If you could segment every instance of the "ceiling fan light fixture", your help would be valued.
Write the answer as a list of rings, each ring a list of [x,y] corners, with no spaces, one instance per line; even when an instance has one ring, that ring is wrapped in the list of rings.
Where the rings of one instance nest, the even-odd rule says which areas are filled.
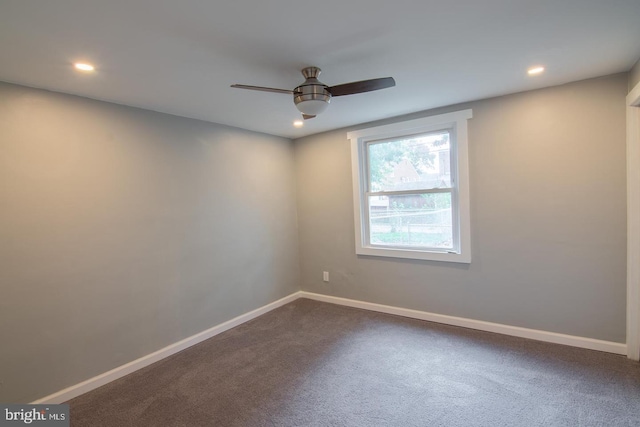
[[[309,100],[304,100],[297,103],[296,104],[297,109],[303,114],[313,116],[318,115],[323,112],[327,109],[329,104],[329,100],[315,100],[311,99]]]

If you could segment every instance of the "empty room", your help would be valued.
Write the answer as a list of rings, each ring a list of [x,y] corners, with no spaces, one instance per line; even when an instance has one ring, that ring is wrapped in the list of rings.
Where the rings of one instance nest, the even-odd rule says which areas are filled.
[[[57,1],[1,0],[0,5],[0,426],[626,426],[640,426],[640,4],[637,0],[336,1],[312,2],[291,0],[215,2],[197,0]]]

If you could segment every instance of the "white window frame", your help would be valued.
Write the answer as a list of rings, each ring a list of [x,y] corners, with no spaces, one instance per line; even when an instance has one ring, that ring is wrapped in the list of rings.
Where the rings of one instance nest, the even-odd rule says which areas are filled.
[[[472,109],[460,111],[390,124],[350,132],[346,135],[351,142],[351,151],[356,254],[363,255],[424,260],[464,263],[471,263],[470,218],[468,149],[468,138],[467,121],[472,118]],[[452,195],[454,250],[447,250],[381,247],[368,244],[368,231],[367,184],[368,180],[366,146],[370,142],[447,130],[450,134]]]

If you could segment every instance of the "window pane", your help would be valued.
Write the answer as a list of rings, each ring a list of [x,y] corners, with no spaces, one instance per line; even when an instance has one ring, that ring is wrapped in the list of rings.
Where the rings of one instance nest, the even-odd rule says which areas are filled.
[[[370,244],[375,245],[453,249],[451,193],[436,193],[409,195],[369,196],[369,218]]]
[[[368,144],[369,188],[370,192],[420,189],[451,188],[450,149],[449,132],[441,132],[426,134],[385,142]]]

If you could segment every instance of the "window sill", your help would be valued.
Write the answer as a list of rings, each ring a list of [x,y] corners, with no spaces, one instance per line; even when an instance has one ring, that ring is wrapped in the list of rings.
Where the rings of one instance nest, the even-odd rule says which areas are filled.
[[[408,259],[432,261],[447,262],[462,263],[471,264],[471,258],[470,253],[459,253],[447,252],[427,251],[403,249],[383,248],[371,246],[357,248],[356,253],[360,255]]]

